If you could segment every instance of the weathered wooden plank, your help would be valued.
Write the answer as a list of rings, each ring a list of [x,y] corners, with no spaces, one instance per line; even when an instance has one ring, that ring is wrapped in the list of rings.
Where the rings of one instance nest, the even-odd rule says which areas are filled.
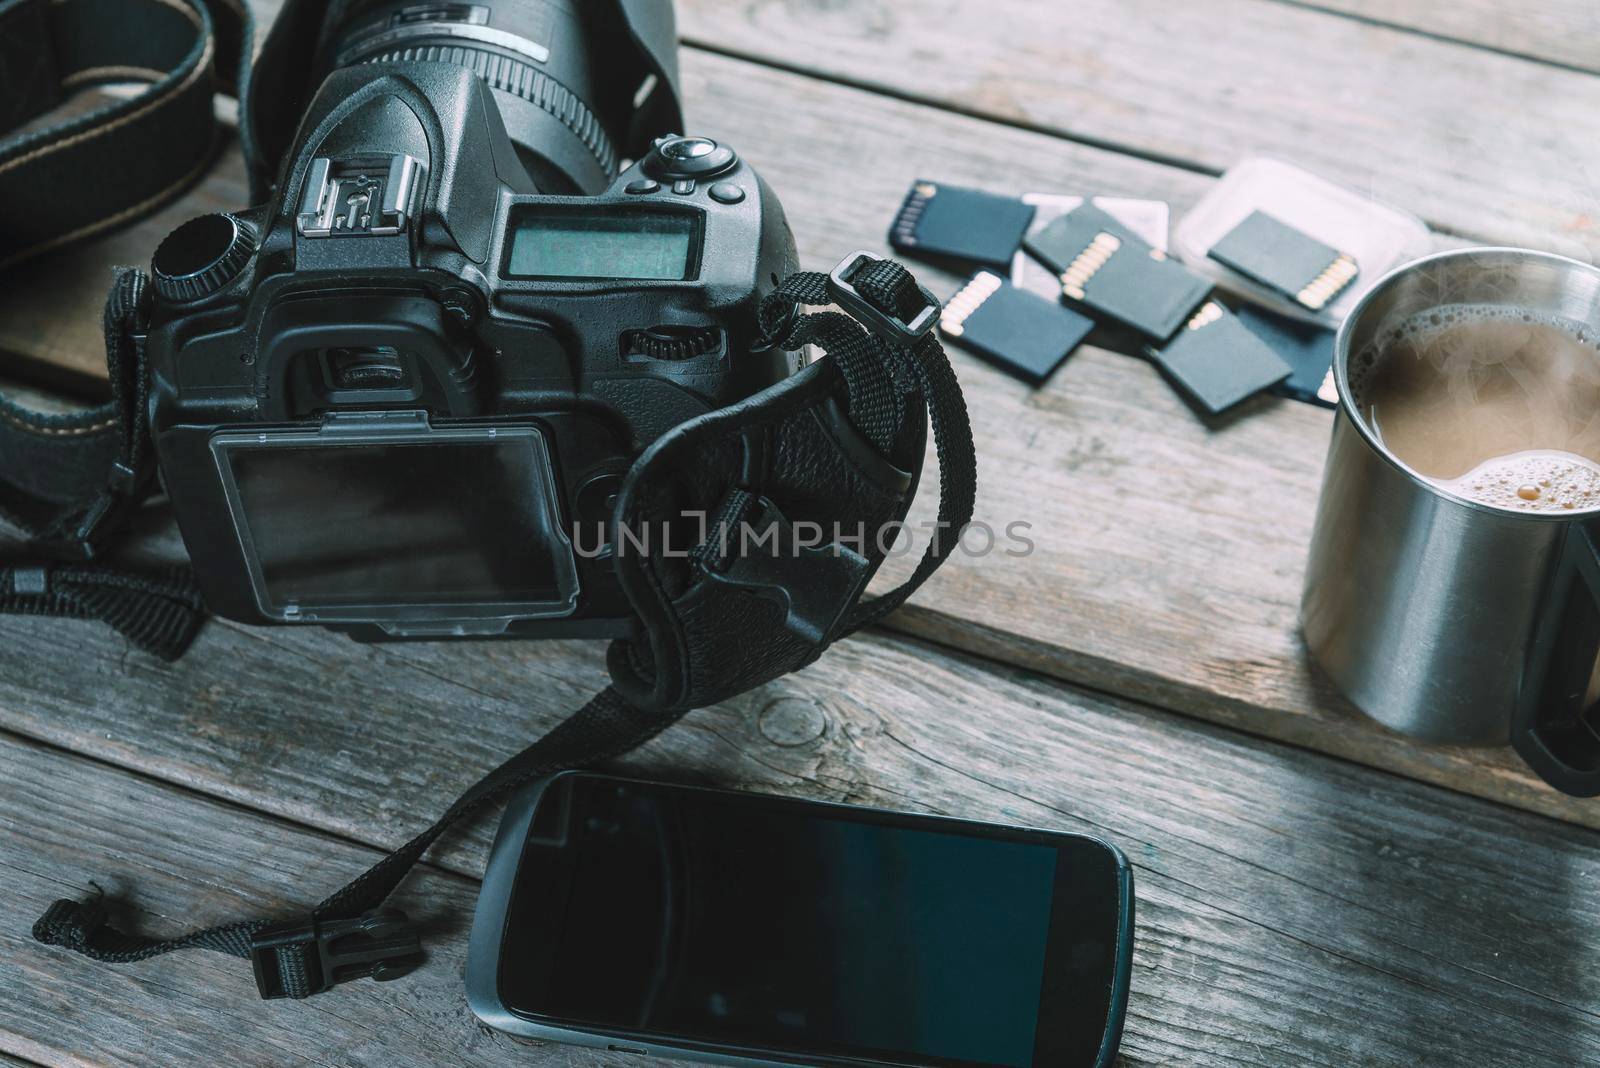
[[[1352,0],[1288,0],[1293,3],[1372,20],[1480,46],[1591,71],[1600,71],[1600,14],[1589,0],[1522,0],[1514,6],[1492,0]]]
[[[1295,633],[1296,603],[1329,422],[1327,412],[1267,399],[1215,427],[1200,423],[1145,363],[1092,348],[1080,352],[1046,388],[1033,392],[957,352],[981,457],[978,518],[1002,532],[1013,520],[1032,523],[1032,556],[956,557],[894,623],[938,640],[1053,674],[1561,817],[1600,825],[1600,805],[1563,798],[1542,786],[1509,754],[1419,746],[1370,724],[1328,693],[1312,674]],[[881,234],[905,186],[920,173],[988,185],[1002,172],[1009,189],[1105,190],[1191,203],[1207,180],[1175,169],[711,55],[686,56],[689,90],[708,132],[737,144],[781,192],[808,264],[825,267],[856,247],[881,247]],[[93,297],[80,287],[84,316],[51,335],[94,345]],[[789,121],[774,125],[764,101],[787,100]],[[955,280],[927,270],[924,275],[948,293]],[[3,302],[23,297],[0,291],[0,325],[10,322]]]
[[[1032,554],[957,557],[892,625],[959,648],[1484,796],[1596,826],[1600,810],[1594,801],[1565,798],[1543,786],[1509,751],[1423,745],[1374,726],[1352,709],[1313,667],[1298,635],[1298,603],[1330,415],[1290,401],[1261,400],[1222,425],[1209,427],[1197,421],[1152,370],[1111,353],[1081,352],[1047,389],[1030,393],[982,367],[960,367],[981,456],[977,517],[999,531],[1017,519],[1031,523]],[[923,500],[913,517],[931,518],[932,500]],[[901,559],[890,572],[903,574],[910,561]]]
[[[427,871],[407,890],[411,914],[434,929],[428,964],[401,983],[360,983],[325,997],[299,1002],[257,1000],[247,962],[207,952],[187,952],[132,969],[102,965],[33,942],[28,932],[39,911],[57,896],[79,897],[96,879],[114,899],[128,895],[114,918],[152,932],[178,933],[199,916],[237,913],[293,915],[315,903],[325,882],[357,873],[376,857],[374,852],[75,757],[6,736],[0,738],[0,769],[8,788],[0,793],[0,869],[7,873],[0,905],[0,1049],[44,1065],[324,1065],[359,1066],[547,1063],[575,1068],[606,1063],[605,1058],[566,1047],[523,1044],[478,1026],[466,1007],[460,976],[475,884],[462,876]]]
[[[1007,0],[976,4],[937,0],[869,4],[797,4],[781,0],[686,0],[679,4],[681,32],[695,44],[1214,172],[1250,154],[1277,155],[1415,212],[1453,232],[1488,240],[1550,248],[1589,259],[1600,246],[1592,190],[1573,170],[1600,133],[1600,81],[1588,75],[1303,7],[1246,0],[1084,0],[1066,5]],[[790,101],[767,100],[772,113],[788,113]]]
[[[690,718],[623,763],[637,773],[1109,834],[1138,866],[1140,921],[1128,1063],[1244,1064],[1589,1063],[1600,1057],[1600,1022],[1591,1010],[1600,988],[1600,838],[1591,832],[1189,721],[927,649],[901,638],[846,641],[807,672]],[[38,661],[70,641],[77,651],[71,679],[0,666],[0,725],[363,843],[396,843],[428,819],[457,788],[572,708],[599,676],[598,654],[536,643],[407,645],[364,649],[322,632],[209,627],[191,656],[174,667],[151,662],[102,631],[49,621],[8,636],[6,656]],[[292,1027],[335,1063],[429,1062],[462,1038],[458,942],[440,943],[439,960],[416,984],[357,989],[279,1012],[240,997],[241,976],[193,953],[124,973],[72,964],[17,937],[40,904],[93,878],[136,890],[144,922],[167,925],[314,899],[361,866],[361,859],[276,821],[52,753],[3,771],[13,788],[0,797],[0,869],[15,872],[0,899],[4,967],[23,969],[25,1040],[9,1047],[46,1063],[77,1037],[50,1022],[70,993],[85,1000],[77,1020],[113,1019],[96,1059],[110,1059],[142,1030],[176,1013],[186,1043],[281,1042],[293,1064]],[[467,905],[460,884],[432,875],[403,893],[400,904],[430,918]],[[481,834],[441,858],[450,871],[477,872]],[[374,1030],[392,1006],[403,1032],[387,1041]],[[500,1047],[475,1036],[470,1059],[495,1061]],[[288,680],[276,700],[264,677]]]

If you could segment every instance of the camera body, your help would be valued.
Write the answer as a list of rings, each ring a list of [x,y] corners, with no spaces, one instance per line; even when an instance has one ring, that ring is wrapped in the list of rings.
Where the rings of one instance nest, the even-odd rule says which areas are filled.
[[[238,214],[203,216],[173,231],[153,258],[156,298],[146,343],[153,378],[150,423],[163,479],[208,607],[226,617],[250,623],[322,623],[369,639],[471,636],[627,636],[637,624],[612,571],[611,506],[635,457],[668,429],[754,394],[797,370],[797,357],[764,345],[756,311],[761,293],[799,266],[792,236],[773,192],[731,148],[703,138],[666,136],[597,192],[547,196],[529,171],[524,143],[509,138],[493,81],[465,64],[390,61],[339,66],[324,82],[302,124],[271,203]]]

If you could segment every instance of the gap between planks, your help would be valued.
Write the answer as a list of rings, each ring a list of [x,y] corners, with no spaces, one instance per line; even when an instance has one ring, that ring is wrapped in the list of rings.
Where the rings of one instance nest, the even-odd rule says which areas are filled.
[[[1272,0],[1278,3],[1334,14],[1380,26],[1406,31],[1441,41],[1470,46],[1499,54],[1588,74],[1600,73],[1600,20],[1590,0],[1521,0],[1513,6],[1498,0]]]

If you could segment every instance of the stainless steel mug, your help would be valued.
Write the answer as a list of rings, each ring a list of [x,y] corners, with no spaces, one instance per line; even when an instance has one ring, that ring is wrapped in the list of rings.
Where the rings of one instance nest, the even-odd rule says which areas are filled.
[[[1384,447],[1357,407],[1351,389],[1352,363],[1392,326],[1446,304],[1487,304],[1549,314],[1600,328],[1600,269],[1555,255],[1507,248],[1481,248],[1441,253],[1398,268],[1375,285],[1349,315],[1337,337],[1334,370],[1340,397],[1312,542],[1302,608],[1304,639],[1320,666],[1363,712],[1395,730],[1433,741],[1483,745],[1512,743],[1532,767],[1556,788],[1581,797],[1600,794],[1600,557],[1596,548],[1600,509],[1567,513],[1513,512],[1459,498],[1412,472]]]

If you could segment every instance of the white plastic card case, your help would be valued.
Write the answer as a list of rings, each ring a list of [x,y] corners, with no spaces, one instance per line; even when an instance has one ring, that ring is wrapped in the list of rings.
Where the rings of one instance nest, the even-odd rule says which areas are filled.
[[[1364,293],[1390,269],[1432,251],[1429,228],[1418,217],[1277,159],[1258,157],[1244,160],[1228,170],[1177,226],[1173,235],[1174,252],[1191,269],[1206,276],[1218,286],[1285,315],[1336,329]],[[1318,311],[1313,311],[1233,270],[1207,255],[1212,247],[1255,211],[1261,211],[1354,258],[1359,270],[1354,280]]]

